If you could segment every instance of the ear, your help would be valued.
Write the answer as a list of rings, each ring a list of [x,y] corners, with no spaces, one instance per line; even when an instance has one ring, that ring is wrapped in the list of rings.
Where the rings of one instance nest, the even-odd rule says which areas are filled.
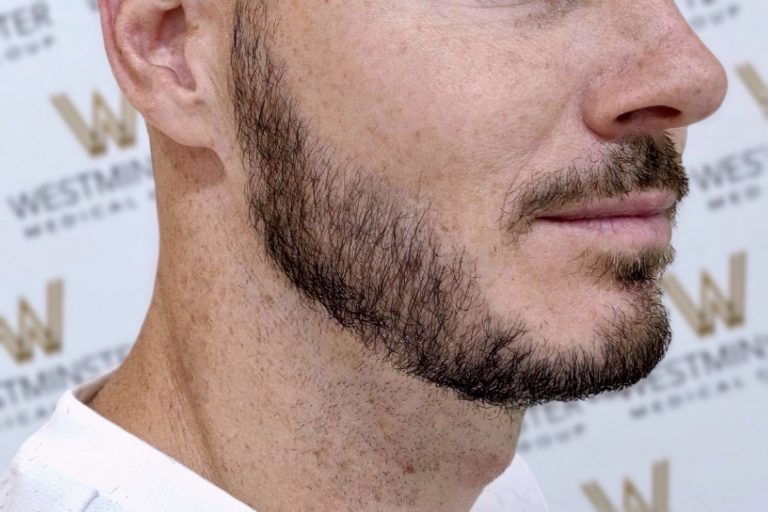
[[[146,122],[178,143],[186,146],[216,148],[218,141],[226,140],[226,120],[222,113],[229,111],[221,102],[225,100],[228,58],[222,59],[228,23],[221,8],[209,0],[99,0],[100,15],[106,51],[115,77],[127,98],[145,118]]]

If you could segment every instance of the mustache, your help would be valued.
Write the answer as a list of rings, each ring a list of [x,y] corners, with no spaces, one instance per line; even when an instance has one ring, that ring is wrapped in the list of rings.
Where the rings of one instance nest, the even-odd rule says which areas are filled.
[[[573,165],[563,170],[543,174],[507,192],[499,226],[516,237],[529,231],[536,217],[573,204],[655,189],[672,191],[680,202],[689,192],[689,180],[674,142],[666,132],[658,140],[648,135],[635,135],[626,137],[622,141],[610,144],[605,160],[594,167],[584,168]],[[675,220],[676,204],[669,213],[670,220]]]

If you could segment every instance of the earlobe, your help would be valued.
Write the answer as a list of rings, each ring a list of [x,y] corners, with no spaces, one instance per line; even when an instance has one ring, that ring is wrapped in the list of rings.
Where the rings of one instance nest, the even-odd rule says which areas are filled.
[[[204,78],[211,75],[206,70],[210,57],[203,38],[196,31],[205,24],[194,16],[203,16],[204,9],[197,9],[196,0],[99,0],[105,44],[110,63],[121,88],[129,100],[143,115],[146,121],[179,143],[190,146],[206,146],[205,131],[194,125],[205,122],[205,110],[213,100]]]

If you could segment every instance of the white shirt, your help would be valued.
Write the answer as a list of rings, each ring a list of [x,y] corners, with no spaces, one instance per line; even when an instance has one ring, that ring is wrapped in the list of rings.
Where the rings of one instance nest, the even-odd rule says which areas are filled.
[[[251,508],[175,460],[100,415],[85,404],[105,384],[111,372],[64,393],[52,416],[44,426],[24,442],[12,461],[11,467],[0,480],[0,512],[255,512]],[[511,465],[484,490],[470,512],[546,512],[546,507],[538,485],[521,457],[515,456]]]

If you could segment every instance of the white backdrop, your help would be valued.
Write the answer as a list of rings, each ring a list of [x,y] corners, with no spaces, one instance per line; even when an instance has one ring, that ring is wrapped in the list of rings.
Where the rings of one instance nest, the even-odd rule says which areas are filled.
[[[528,411],[518,448],[532,467],[554,512],[728,512],[765,510],[768,469],[768,310],[768,271],[762,263],[768,261],[768,85],[768,0],[678,0],[688,21],[725,64],[731,86],[722,110],[690,131],[685,161],[692,178],[692,192],[681,211],[676,240],[678,258],[664,281],[675,335],[669,355],[649,378],[630,390],[579,403],[547,405]],[[141,121],[121,98],[103,54],[98,17],[92,0],[0,0],[0,343],[0,466],[8,462],[19,443],[45,420],[60,394],[67,388],[101,373],[121,361],[138,332],[151,292],[157,247],[157,232],[148,142]]]

